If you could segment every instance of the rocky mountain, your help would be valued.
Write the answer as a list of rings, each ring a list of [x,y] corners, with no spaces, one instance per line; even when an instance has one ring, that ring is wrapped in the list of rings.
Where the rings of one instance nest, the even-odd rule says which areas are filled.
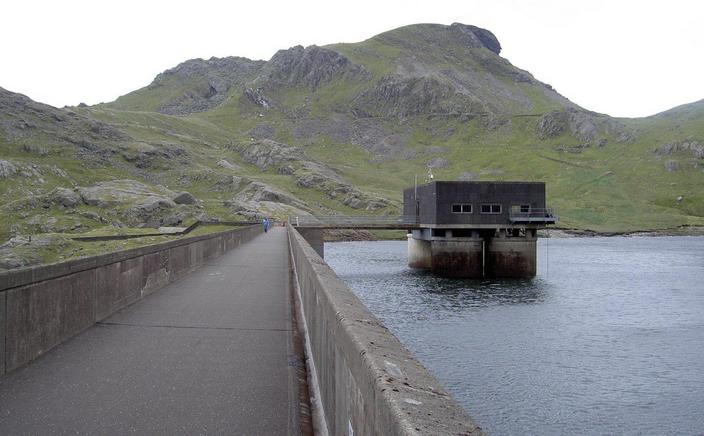
[[[644,119],[619,119],[584,109],[501,56],[501,44],[489,30],[457,23],[451,25],[423,24],[402,27],[357,43],[288,48],[263,61],[234,57],[189,60],[158,75],[152,83],[105,105],[53,108],[0,88],[0,192],[5,200],[0,207],[0,242],[32,233],[59,233],[176,225],[201,217],[244,218],[314,214],[397,214],[403,189],[432,170],[437,180],[546,180],[550,202],[558,208],[563,227],[601,231],[632,231],[704,224],[704,100]],[[193,200],[178,205],[177,196]]]

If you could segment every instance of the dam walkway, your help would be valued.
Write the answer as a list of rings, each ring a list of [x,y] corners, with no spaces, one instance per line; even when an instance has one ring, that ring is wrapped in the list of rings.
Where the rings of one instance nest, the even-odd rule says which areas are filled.
[[[0,434],[256,434],[277,435],[300,434],[301,409],[299,395],[300,368],[304,367],[300,348],[297,344],[292,306],[287,229],[278,227],[216,258],[207,261],[197,270],[107,317],[30,363],[0,378]]]

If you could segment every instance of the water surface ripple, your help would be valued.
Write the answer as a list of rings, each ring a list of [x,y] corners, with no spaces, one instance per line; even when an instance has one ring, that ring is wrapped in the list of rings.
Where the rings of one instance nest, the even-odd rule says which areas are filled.
[[[325,259],[358,296],[421,361],[490,434],[563,434],[704,435],[704,237],[540,239],[538,276],[531,280],[461,280],[440,278],[406,267],[406,242],[358,242],[325,244]]]

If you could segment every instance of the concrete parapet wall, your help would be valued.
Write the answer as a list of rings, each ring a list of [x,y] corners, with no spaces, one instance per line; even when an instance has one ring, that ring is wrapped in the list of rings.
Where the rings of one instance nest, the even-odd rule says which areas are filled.
[[[324,230],[319,228],[312,228],[298,227],[297,231],[316,252],[321,258],[324,258]]]
[[[288,225],[289,240],[300,298],[299,304],[304,320],[311,355],[306,357],[313,365],[319,389],[325,423],[330,435],[407,435],[412,434],[459,435],[482,434],[481,430],[423,366],[414,357],[368,310],[297,231]]]
[[[200,267],[206,260],[214,258],[250,239],[263,231],[260,225],[256,225],[212,234],[188,238],[92,257],[0,273],[0,376],[21,366],[41,355],[55,346],[119,310]]]

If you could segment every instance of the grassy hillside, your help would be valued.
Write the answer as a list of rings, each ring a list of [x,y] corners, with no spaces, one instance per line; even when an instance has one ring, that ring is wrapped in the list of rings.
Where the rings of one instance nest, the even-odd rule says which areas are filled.
[[[661,229],[704,224],[704,101],[685,105],[646,119],[617,119],[587,111],[500,56],[500,44],[490,32],[472,26],[423,24],[400,28],[358,43],[281,50],[268,62],[231,58],[188,61],[159,75],[152,84],[109,103],[90,107],[55,109],[0,89],[0,193],[3,197],[0,241],[19,234],[96,231],[144,226],[175,225],[200,217],[249,218],[264,214],[279,217],[303,214],[397,214],[403,188],[411,185],[416,174],[422,180],[430,167],[437,180],[538,180],[547,182],[548,202],[558,210],[563,228],[611,232]],[[119,201],[103,199],[114,180],[123,180]],[[172,201],[183,190],[197,201],[179,205]]]

